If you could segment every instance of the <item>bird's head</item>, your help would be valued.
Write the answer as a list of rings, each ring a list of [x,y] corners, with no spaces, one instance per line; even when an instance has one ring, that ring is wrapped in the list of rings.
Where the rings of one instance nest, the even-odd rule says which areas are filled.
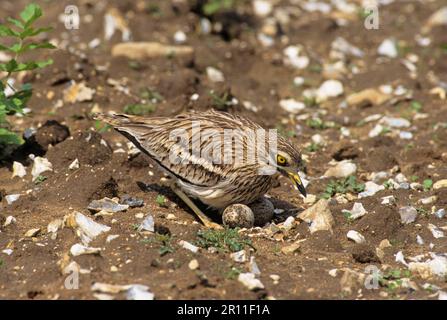
[[[277,151],[275,156],[276,166],[277,170],[284,176],[288,177],[293,183],[302,195],[306,197],[306,191],[298,172],[304,170],[305,166],[300,154],[295,146],[282,137],[278,136],[277,145]]]

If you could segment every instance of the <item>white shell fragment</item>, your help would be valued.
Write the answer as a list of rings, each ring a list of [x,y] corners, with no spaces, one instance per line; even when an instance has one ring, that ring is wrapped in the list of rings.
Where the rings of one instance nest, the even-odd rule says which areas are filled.
[[[6,195],[5,198],[8,205],[9,205],[16,201],[20,198],[21,194],[12,194],[10,195]]]
[[[154,220],[153,216],[149,214],[146,217],[143,221],[138,228],[138,231],[146,231],[153,232],[155,231],[155,227]]]
[[[307,56],[303,55],[302,54],[302,47],[300,46],[293,46],[293,45],[285,48],[283,52],[285,57],[284,59],[284,63],[297,69],[302,69],[306,68],[309,64],[310,60]]]
[[[327,80],[321,84],[316,93],[316,98],[318,102],[323,102],[331,98],[337,97],[343,94],[344,90],[343,85],[340,81],[336,80]]]
[[[334,220],[331,211],[330,212],[328,201],[324,199],[320,199],[316,204],[299,214],[299,218],[310,224],[309,227],[310,232],[313,233],[317,231],[326,230],[332,231],[332,227]]]
[[[13,171],[12,178],[16,177],[16,176],[21,178],[25,176],[26,175],[26,171],[25,167],[19,162],[15,161],[13,163]]]
[[[354,203],[353,207],[350,211],[348,210],[342,210],[342,212],[345,212],[350,214],[350,218],[354,220],[359,218],[365,215],[367,212],[363,206],[363,204],[359,202],[355,202],[357,203]]]
[[[359,196],[357,197],[362,198],[372,196],[376,194],[378,192],[385,189],[386,188],[382,185],[379,185],[371,181],[369,181],[365,183],[365,190],[357,195]]]
[[[445,233],[436,226],[432,224],[428,224],[428,228],[431,232],[434,238],[438,239],[439,238],[443,238]]]
[[[80,169],[78,168],[80,167],[79,160],[77,158],[69,165],[69,169],[72,170]]]
[[[264,289],[264,286],[260,280],[255,278],[255,274],[251,273],[240,273],[238,277],[238,281],[240,282],[246,287],[250,290]]]
[[[96,222],[95,221],[79,212],[75,212],[74,215],[75,221],[79,231],[81,232],[81,239],[83,243],[87,245],[95,238],[102,233],[107,232],[111,229],[110,227]]]
[[[31,172],[33,179],[33,181],[37,179],[43,172],[49,171],[53,171],[53,169],[52,165],[46,158],[40,157],[35,157],[34,159],[34,163],[32,168],[32,172]]]
[[[180,246],[194,253],[197,253],[199,251],[199,247],[198,247],[194,245],[189,242],[182,240],[181,240],[178,242]]]
[[[362,235],[358,232],[354,230],[349,230],[347,234],[347,238],[353,241],[358,244],[361,244],[366,242],[366,240],[363,235]]]
[[[241,263],[247,262],[246,261],[246,252],[245,250],[241,250],[230,254],[231,259],[236,262]]]
[[[90,254],[99,254],[101,250],[100,248],[88,247],[81,244],[74,244],[70,249],[70,254],[71,252],[72,256],[76,256]]]

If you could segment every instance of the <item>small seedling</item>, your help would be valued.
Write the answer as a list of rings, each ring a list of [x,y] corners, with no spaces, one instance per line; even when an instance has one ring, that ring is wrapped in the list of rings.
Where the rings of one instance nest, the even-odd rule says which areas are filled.
[[[225,92],[220,96],[215,93],[216,92],[210,91],[209,94],[212,98],[214,107],[219,110],[225,110],[232,106],[233,105],[232,96],[229,92]]]
[[[141,98],[152,102],[152,103],[156,103],[160,102],[164,100],[164,98],[160,93],[153,89],[149,88],[143,88],[141,89],[140,90],[140,96]]]
[[[37,4],[31,3],[26,6],[24,10],[20,13],[20,19],[8,18],[9,25],[5,24],[0,25],[0,40],[7,38],[12,38],[16,40],[14,44],[8,45],[0,44],[0,50],[13,55],[6,63],[0,63],[0,72],[6,72],[5,77],[0,79],[0,150],[4,151],[5,146],[11,146],[23,143],[22,138],[12,131],[9,123],[7,120],[7,116],[24,113],[24,109],[32,95],[32,86],[28,83],[23,84],[20,89],[16,88],[8,81],[12,75],[24,71],[31,71],[37,69],[43,68],[53,63],[51,59],[43,61],[18,61],[27,53],[40,49],[55,49],[53,45],[45,41],[36,41],[35,37],[40,34],[50,31],[52,28],[36,28],[32,25],[42,16],[42,10]],[[5,90],[8,86],[12,94],[6,95]],[[27,41],[31,38],[35,38],[31,41]]]
[[[96,120],[95,123],[95,129],[100,133],[104,133],[108,131],[112,128],[109,124],[103,124],[100,120]]]
[[[147,115],[155,111],[155,105],[148,103],[142,104],[144,103],[138,103],[136,104],[131,104],[127,105],[123,108],[124,113],[132,115],[143,116]]]
[[[196,243],[199,247],[206,248],[213,247],[222,252],[235,252],[244,249],[244,247],[248,246],[252,247],[252,243],[250,239],[242,237],[239,233],[239,229],[237,228],[233,229],[227,228],[223,230],[213,230],[209,229],[205,230],[200,230],[197,234],[198,238]]]
[[[392,292],[401,287],[403,283],[402,278],[410,278],[412,273],[408,270],[393,269],[379,277],[379,284],[383,287],[385,287],[387,291]]]
[[[423,185],[424,191],[428,191],[432,188],[433,182],[431,179],[426,179],[423,181]]]
[[[230,9],[235,5],[236,0],[206,0],[202,6],[202,10],[205,15],[210,16],[214,14],[223,10]]]
[[[306,125],[313,129],[320,130],[324,130],[328,128],[332,128],[335,127],[335,123],[330,121],[323,121],[322,119],[318,118],[311,118],[306,121]]]
[[[346,178],[341,180],[331,180],[327,185],[325,190],[321,196],[321,198],[328,199],[337,194],[344,194],[349,192],[358,194],[357,193],[363,192],[366,186],[362,183],[358,183],[355,176],[350,176]]]
[[[167,207],[167,201],[165,196],[161,195],[157,195],[156,199],[156,203],[161,207]]]
[[[47,181],[47,177],[45,176],[44,176],[41,175],[37,176],[34,182],[36,185],[41,183],[45,181],[46,179]]]

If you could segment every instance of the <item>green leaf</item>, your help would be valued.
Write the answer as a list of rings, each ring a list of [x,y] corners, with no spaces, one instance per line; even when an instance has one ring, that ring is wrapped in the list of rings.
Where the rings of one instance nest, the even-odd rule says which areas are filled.
[[[5,64],[5,71],[8,72],[14,72],[14,71],[17,67],[18,65],[16,60],[15,59],[11,59],[10,61]]]
[[[4,25],[0,25],[0,37],[10,36],[13,37],[18,37],[19,35],[19,33],[15,31]]]
[[[40,17],[42,16],[42,12],[41,8],[37,4],[31,3],[26,6],[24,10],[20,13],[20,16],[25,23],[25,29],[29,26],[36,20]]]
[[[40,49],[52,49],[56,48],[55,46],[48,42],[44,42],[42,43],[31,43],[27,44],[19,49],[17,52],[18,54],[23,53],[31,50]]]
[[[0,144],[8,145],[9,144],[16,144],[18,145],[23,143],[23,141],[19,136],[5,128],[0,128]]]
[[[11,23],[18,27],[18,28],[23,29],[24,29],[24,26],[22,22],[16,19],[8,17],[10,18],[6,19]]]
[[[27,70],[33,70],[38,68],[42,68],[49,65],[53,63],[53,61],[54,60],[50,59],[46,61],[33,62],[35,61],[20,63],[11,71],[7,71],[10,72],[17,72]]]
[[[423,185],[424,191],[426,191],[430,190],[433,184],[433,181],[430,179],[426,179],[423,181]]]
[[[44,32],[48,32],[52,30],[53,29],[52,27],[48,27],[35,29],[31,27],[29,27],[21,33],[19,35],[21,39],[26,39],[24,38],[35,36],[39,34]]]

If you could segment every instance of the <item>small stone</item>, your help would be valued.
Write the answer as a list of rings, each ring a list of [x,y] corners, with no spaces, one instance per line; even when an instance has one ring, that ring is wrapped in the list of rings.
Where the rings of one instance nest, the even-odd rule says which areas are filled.
[[[332,43],[331,46],[332,50],[334,50],[340,52],[344,54],[353,56],[359,58],[363,57],[364,56],[364,52],[360,49],[354,46],[348,42],[348,41],[341,37],[337,37]]]
[[[359,92],[349,95],[346,100],[349,106],[366,105],[379,105],[385,102],[391,98],[391,95],[383,93],[378,90],[374,88],[369,88]]]
[[[118,238],[120,236],[118,235],[108,235],[106,239],[106,243],[109,243],[114,240]]]
[[[357,166],[349,160],[345,160],[338,162],[335,166],[330,168],[325,172],[324,176],[327,177],[345,178],[355,173],[357,169]]]
[[[386,56],[392,58],[396,58],[398,55],[398,53],[395,41],[392,39],[385,39],[381,44],[378,49],[378,53],[383,56]]]
[[[114,266],[111,266],[110,269],[111,272],[118,272],[118,267]]]
[[[64,98],[63,96],[64,102],[68,103],[85,102],[92,101],[95,93],[95,90],[88,87],[83,82],[79,83],[72,81],[70,85],[67,89],[64,90]]]
[[[250,290],[255,291],[253,290],[264,289],[264,286],[260,280],[256,279],[254,274],[252,273],[240,273],[238,277],[238,281],[242,283],[242,284]]]
[[[293,244],[285,246],[281,248],[281,252],[287,255],[293,254],[294,253],[300,250],[300,244],[298,243],[293,243]]]
[[[299,214],[298,218],[310,224],[309,229],[311,233],[318,231],[325,230],[332,231],[332,227],[334,220],[331,212],[329,208],[329,202],[324,199],[320,199],[316,204]]]
[[[261,273],[261,272],[255,260],[255,257],[251,255],[249,263],[249,268],[250,272],[256,275],[260,275]]]
[[[210,81],[215,82],[224,82],[225,80],[223,73],[219,70],[213,67],[207,67],[206,70],[207,75]]]
[[[234,228],[238,227],[243,228],[252,228],[254,225],[254,215],[252,210],[248,206],[241,204],[234,204],[227,207],[224,211],[222,216],[223,224],[230,228]]]
[[[432,224],[428,224],[428,228],[431,232],[434,238],[438,239],[439,238],[443,238],[445,233],[436,226]]]
[[[399,118],[389,117],[386,116],[381,119],[381,123],[385,124],[387,126],[395,128],[406,128],[411,126],[411,124],[408,120],[403,118]]]
[[[362,235],[358,232],[354,230],[349,230],[347,234],[347,238],[355,242],[356,243],[361,244],[366,242],[366,240],[363,235]]]
[[[438,181],[433,184],[433,189],[438,190],[436,189],[447,188],[447,179],[443,179]]]
[[[305,109],[306,107],[304,103],[296,100],[294,99],[281,99],[279,103],[280,107],[286,111],[293,114],[296,114]]]
[[[41,229],[39,228],[33,228],[29,230],[24,234],[24,237],[31,238],[36,236],[40,233]]]
[[[295,222],[295,218],[293,216],[289,216],[284,222],[283,224],[283,228],[287,231],[291,229],[294,225]]]
[[[175,42],[181,44],[185,42],[186,42],[187,38],[186,34],[183,31],[179,30],[180,31],[176,31],[173,37]]]
[[[379,185],[371,181],[369,181],[365,183],[365,190],[357,195],[359,196],[357,197],[362,198],[372,196],[376,194],[378,192],[385,189],[386,188],[382,185]]]
[[[16,221],[17,221],[15,217],[11,216],[7,216],[3,224],[3,227],[6,227],[12,224],[16,223]]]
[[[423,204],[425,205],[434,203],[437,199],[437,196],[433,195],[435,196],[432,196],[418,200],[418,203]]]
[[[401,218],[401,222],[405,224],[407,224],[411,223],[415,221],[417,216],[417,211],[414,207],[408,206],[407,206],[399,209],[399,213]]]
[[[440,209],[436,211],[435,211],[434,215],[439,218],[441,219],[446,216],[446,210],[444,209]]]
[[[274,285],[275,284],[278,284],[280,279],[280,276],[275,274],[272,274],[268,276],[273,280]]]
[[[121,200],[121,203],[129,206],[130,208],[141,207],[144,205],[144,200],[135,198],[128,195],[124,195]]]
[[[26,175],[26,171],[25,167],[19,162],[15,161],[13,163],[13,171],[12,178],[16,177],[16,176],[20,178],[24,177]]]
[[[152,58],[177,56],[178,57],[191,57],[194,51],[193,47],[187,46],[175,46],[165,45],[160,43],[154,42],[125,42],[123,43],[119,43],[113,46],[112,51],[112,56],[123,56],[135,60],[143,60]]]
[[[296,46],[292,45],[285,48],[283,51],[285,57],[284,60],[284,64],[287,65],[291,66],[297,69],[304,69],[309,65],[310,61],[310,59],[306,56],[302,54],[302,47],[300,46]]]
[[[88,209],[96,212],[103,211],[110,213],[114,213],[127,210],[130,207],[127,205],[119,204],[117,200],[105,197],[105,198],[98,200],[94,200],[88,205]]]
[[[330,276],[335,278],[337,276],[338,270],[339,269],[332,269],[328,271],[328,272]]]
[[[150,289],[146,286],[142,285],[132,285],[128,290],[126,296],[127,300],[154,300],[154,295],[153,293],[148,291]]]
[[[253,9],[256,15],[260,17],[265,17],[269,15],[272,11],[273,7],[271,2],[264,0],[254,0],[253,3]]]
[[[199,269],[199,263],[197,259],[194,259],[190,261],[188,265],[189,269],[191,270],[195,270]]]
[[[323,102],[331,98],[334,98],[339,96],[343,94],[344,90],[343,85],[340,81],[336,80],[327,80],[321,84],[316,93],[316,98],[318,102]]]

